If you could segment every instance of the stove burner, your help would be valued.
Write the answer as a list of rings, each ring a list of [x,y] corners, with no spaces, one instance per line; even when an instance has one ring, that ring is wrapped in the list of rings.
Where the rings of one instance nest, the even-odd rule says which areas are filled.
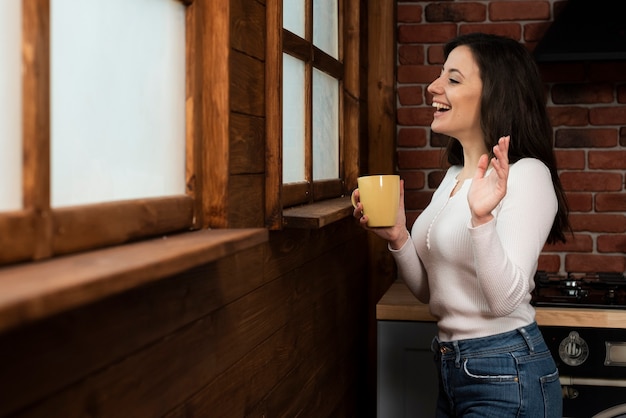
[[[535,274],[535,288],[532,295],[532,303],[536,306],[559,306],[626,309],[626,277],[621,273],[602,272],[598,273],[572,273],[562,274],[539,271]]]

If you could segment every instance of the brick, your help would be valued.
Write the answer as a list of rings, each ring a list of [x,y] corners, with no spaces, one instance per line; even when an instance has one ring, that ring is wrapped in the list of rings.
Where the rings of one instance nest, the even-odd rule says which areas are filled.
[[[589,112],[589,119],[592,125],[613,125],[626,124],[626,106],[621,106],[617,107],[611,106],[613,107],[603,107],[591,108]]]
[[[440,185],[446,173],[446,170],[441,170],[439,171],[431,171],[428,175],[428,179],[427,183],[429,188],[434,190],[435,189]]]
[[[485,5],[479,3],[469,2],[467,3],[431,3],[426,6],[425,11],[425,15],[426,21],[431,22],[485,22],[487,14]]]
[[[560,272],[560,267],[561,261],[560,256],[554,255],[540,254],[538,262],[538,270],[550,272]]]
[[[489,17],[491,21],[507,21],[530,20],[548,20],[550,17],[550,3],[547,1],[527,1],[501,2],[493,1],[489,3]]]
[[[519,41],[521,40],[521,36],[522,28],[520,24],[516,23],[486,23],[482,24],[461,24],[459,28],[459,33],[463,34],[475,32],[481,32],[498,35],[505,36],[513,39]]]
[[[626,147],[626,127],[621,127],[619,133],[619,142],[620,146]]]
[[[617,215],[609,214],[570,214],[569,218],[572,228],[576,232],[583,231],[592,232],[615,233],[621,233],[626,232],[626,216],[621,214]]]
[[[401,128],[398,133],[398,147],[422,147],[427,145],[427,130],[423,128]]]
[[[567,169],[571,170],[576,169],[584,169],[585,167],[586,160],[584,151],[580,150],[570,151],[572,150],[555,150],[554,154],[555,154],[558,169]]]
[[[440,67],[425,65],[400,65],[397,69],[397,77],[399,83],[430,83],[438,77],[441,71]]]
[[[412,64],[424,64],[424,57],[425,55],[423,46],[413,45],[398,45],[398,60],[401,65]]]
[[[614,129],[598,129],[586,128],[584,129],[557,129],[555,136],[555,146],[559,148],[590,148],[595,147],[599,148],[614,147],[617,143],[617,131]]]
[[[433,24],[425,25],[400,25],[398,29],[398,43],[445,43],[457,34],[457,26],[454,24]]]
[[[557,107],[553,106],[548,106],[547,110],[549,115],[552,126],[583,126],[588,125],[589,121],[588,109],[582,107],[566,106],[561,106]]]
[[[544,82],[554,82],[567,83],[584,82],[586,78],[586,73],[584,64],[576,63],[542,63],[537,64]]]
[[[441,134],[434,132],[431,131],[430,144],[433,147],[442,148],[446,147],[450,139],[450,137],[446,135]]]
[[[568,205],[570,212],[591,212],[593,208],[593,195],[590,193],[585,193],[568,192],[566,195]]]
[[[610,81],[608,82],[626,81],[626,63],[622,62],[591,62],[588,73],[589,80],[594,81]]]
[[[601,235],[597,237],[597,244],[598,252],[605,253],[616,253],[614,252],[626,253],[626,235],[621,234],[617,235]]]
[[[614,101],[614,89],[612,84],[608,83],[590,83],[588,84],[555,84],[552,88],[551,93],[552,101],[556,104],[610,103]]]
[[[558,0],[553,3],[553,14],[555,18],[560,14],[569,0]]]
[[[626,193],[622,191],[618,193],[598,193],[595,198],[595,210],[598,212],[622,212],[626,213]]]
[[[425,175],[423,171],[402,171],[399,173],[404,182],[405,190],[409,190],[424,189],[425,183]]]
[[[445,61],[443,46],[441,45],[434,45],[428,47],[427,54],[429,64],[443,64]]]
[[[589,254],[567,254],[565,257],[565,270],[571,272],[623,272],[626,268],[626,257],[620,256],[599,255]]]
[[[417,211],[413,210],[406,210],[406,221],[407,230],[411,230],[413,224],[419,215],[422,211],[421,210]]]
[[[617,99],[618,103],[626,103],[626,85],[622,84],[617,87]]]
[[[593,252],[593,239],[590,235],[586,234],[574,234],[574,236],[566,235],[567,241],[564,243],[560,242],[553,244],[546,244],[544,250],[548,251],[557,252]]]
[[[530,23],[524,24],[523,29],[524,36],[523,37],[524,41],[528,43],[531,42],[536,43],[541,40],[544,36],[547,30],[551,24],[551,22],[540,22],[538,23]]]
[[[581,172],[564,172],[560,174],[561,182],[565,190],[570,191],[618,191],[622,189],[622,175],[615,173]]]
[[[626,170],[626,151],[588,151],[589,169],[605,169],[609,170],[614,169],[619,169]]]
[[[398,97],[400,105],[418,105],[423,104],[422,86],[399,86],[397,90],[398,90]]]
[[[422,7],[419,5],[402,4],[397,6],[397,21],[404,23],[418,23],[422,21]]]
[[[428,126],[432,123],[433,117],[433,111],[430,107],[428,108],[401,108],[397,109],[397,123],[402,126]]]
[[[397,152],[398,167],[401,169],[432,169],[441,168],[441,160],[442,150],[401,150]]]
[[[413,191],[409,190],[405,192],[405,208],[414,210],[417,209],[423,210],[430,202],[432,198],[433,192],[428,191]]]

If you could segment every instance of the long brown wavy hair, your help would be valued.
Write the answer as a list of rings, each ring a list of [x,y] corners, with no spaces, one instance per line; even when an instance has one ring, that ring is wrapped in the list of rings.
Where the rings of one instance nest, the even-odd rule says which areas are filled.
[[[530,157],[541,161],[549,168],[558,203],[558,210],[547,240],[547,243],[566,242],[565,232],[571,230],[568,218],[568,204],[558,175],[553,147],[553,133],[546,107],[546,98],[543,83],[537,65],[528,50],[520,43],[512,39],[496,35],[480,33],[472,33],[458,36],[447,43],[444,48],[444,55],[446,59],[452,50],[461,45],[469,47],[478,66],[483,84],[480,109],[482,129],[486,148],[491,151],[501,136],[510,135],[509,160],[511,164],[523,158]],[[459,141],[451,137],[446,150],[447,161],[452,165],[464,164],[463,150]]]

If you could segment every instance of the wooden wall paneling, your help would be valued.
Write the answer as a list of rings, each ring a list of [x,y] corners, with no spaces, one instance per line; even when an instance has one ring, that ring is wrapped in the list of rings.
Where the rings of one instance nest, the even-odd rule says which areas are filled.
[[[290,280],[277,280],[271,282],[177,331],[158,340],[139,351],[134,352],[68,387],[16,415],[22,417],[61,416],[69,418],[83,416],[85,412],[98,416],[163,416],[232,366],[254,348],[287,323],[293,288]],[[276,300],[280,303],[266,303],[270,300]]]
[[[360,166],[359,153],[361,138],[360,112],[361,84],[363,78],[360,71],[362,62],[361,49],[361,38],[362,34],[361,19],[361,10],[359,0],[348,0],[343,15],[344,35],[343,39],[344,43],[343,57],[344,67],[344,79],[343,83],[344,91],[343,99],[344,115],[343,123],[344,141],[343,147],[344,151],[343,155],[345,171],[344,175],[345,187],[347,194],[355,188]]]
[[[395,21],[396,3],[384,0],[370,0],[368,4],[368,82],[367,87],[368,101],[368,172],[362,174],[394,174],[396,170],[395,146],[396,130],[395,58],[396,54],[395,29]],[[369,306],[374,307],[385,291],[392,283],[395,278],[395,265],[388,251],[386,242],[371,233],[368,237],[369,255]],[[376,410],[376,324],[375,309],[370,309],[368,317],[369,330],[369,397],[372,412]]]
[[[263,190],[265,178],[263,174],[251,174],[249,175],[237,175],[231,176],[230,183],[230,189],[228,197],[230,210],[228,216],[230,228],[264,227],[264,218],[263,214],[264,200]]]
[[[48,257],[52,254],[51,241],[52,227],[50,213],[50,44],[50,0],[23,0],[22,5],[23,33],[22,45],[23,79],[22,99],[23,103],[23,190],[24,208],[32,212],[36,238],[32,257],[38,259]]]
[[[264,173],[265,167],[265,119],[260,117],[253,117],[232,112],[231,116],[230,137],[231,145],[229,166],[231,174],[255,174]],[[259,193],[263,193],[264,187],[259,190]]]
[[[300,357],[309,355],[315,345],[313,335],[310,331],[314,318],[310,316],[306,318],[297,318],[291,317],[290,321],[247,354],[243,358],[206,386],[187,401],[168,414],[166,418],[183,418],[191,416],[219,418],[226,418],[250,416],[248,412],[254,408],[266,394],[269,388],[273,387],[282,380],[287,372]]]
[[[299,361],[290,372],[252,412],[251,416],[305,416],[327,416],[341,399],[345,387],[357,384],[357,373],[351,371],[343,380],[338,377],[349,366],[343,363],[349,353],[356,364],[358,356],[354,356],[355,342],[360,339],[362,349],[365,337],[365,327],[353,327],[363,316],[364,306],[355,301],[364,300],[365,290],[362,286],[363,266],[356,262],[346,262],[358,259],[360,253],[359,248],[348,242],[334,249],[328,254],[312,260],[293,271],[298,282],[296,292],[300,297],[296,300],[294,317],[309,316],[313,319],[314,327],[313,331],[315,343],[310,355],[299,357]],[[363,362],[358,367],[365,367]],[[335,254],[342,254],[339,258]]]
[[[279,230],[282,226],[282,120],[280,116],[282,112],[282,6],[282,0],[266,0],[266,16],[265,87],[266,107],[265,111],[266,117],[266,146],[265,150],[266,170],[265,193],[265,225],[272,230]]]
[[[200,34],[198,45],[202,51],[198,64],[202,68],[200,81],[202,94],[201,114],[202,162],[197,174],[202,177],[202,188],[203,227],[228,227],[228,216],[227,198],[229,191],[229,146],[231,62],[230,33],[230,1],[195,1],[193,5],[195,9],[198,30]]]
[[[243,0],[230,0],[231,6],[231,45],[233,49],[243,52],[260,60],[264,61],[266,48],[265,41],[265,31],[266,17],[265,13],[266,9],[263,5],[255,1]]]
[[[265,70],[263,62],[250,56],[237,51],[232,51],[231,60],[231,109],[232,111],[261,117],[265,115],[265,100],[264,96],[265,86],[265,81],[264,76]]]
[[[0,416],[4,416],[39,400],[108,366],[170,334],[190,323],[236,300],[264,283],[263,268],[265,245],[260,245],[163,281],[108,299],[85,308],[71,311],[0,336],[0,357],[3,361],[0,385],[3,389],[0,393]]]
[[[349,218],[328,225],[319,230],[293,229],[287,229],[281,232],[270,232],[270,237],[264,273],[268,280],[279,276],[285,272],[295,269],[301,265],[330,251],[335,251],[336,247],[346,242],[350,242],[361,251],[358,262],[364,270],[366,266],[363,262],[367,254],[367,232],[355,226],[356,221]]]

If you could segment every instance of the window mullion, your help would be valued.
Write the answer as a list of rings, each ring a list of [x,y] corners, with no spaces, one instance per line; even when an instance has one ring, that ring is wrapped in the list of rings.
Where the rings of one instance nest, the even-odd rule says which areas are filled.
[[[46,0],[23,0],[23,7],[23,112],[23,148],[24,152],[23,183],[24,209],[33,213],[35,244],[33,251],[33,258],[40,259],[51,255],[52,218],[50,212],[50,17],[50,2]]]

